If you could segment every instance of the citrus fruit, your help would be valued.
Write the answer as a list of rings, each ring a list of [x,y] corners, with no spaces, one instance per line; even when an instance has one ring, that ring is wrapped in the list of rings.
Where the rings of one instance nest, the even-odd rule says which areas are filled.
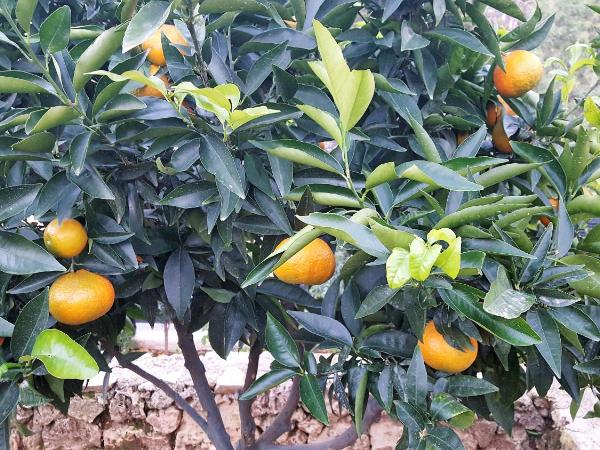
[[[289,284],[299,284],[316,285],[321,284],[330,279],[335,270],[336,263],[335,256],[328,244],[323,239],[317,238],[303,248],[278,268],[274,272],[275,276],[282,281]],[[288,238],[279,243],[276,248],[277,250],[288,241]]]
[[[501,111],[500,107],[496,104],[491,101],[487,103],[486,112],[486,125],[490,128],[494,127],[494,126],[501,115]]]
[[[179,45],[188,45],[188,44],[184,37],[174,25],[164,24],[157,30],[145,41],[141,45],[143,50],[150,50],[147,57],[150,62],[159,66],[163,66],[166,65],[166,61],[162,46],[161,37],[163,33],[171,43]]]
[[[115,293],[112,283],[105,277],[83,269],[60,276],[51,286],[49,292],[49,311],[58,322],[69,325],[80,325],[95,320],[107,313],[114,303]]]
[[[68,218],[61,221],[57,219],[52,220],[46,227],[43,238],[46,248],[55,255],[64,258],[70,258],[78,256],[82,252],[86,246],[88,241],[88,236],[86,230],[77,220]]]
[[[516,114],[514,111],[508,104],[501,96],[497,96],[498,100],[504,109],[504,110],[508,115],[512,116],[516,116]]]
[[[554,210],[558,209],[559,202],[557,198],[552,197],[548,199],[551,206],[552,206]],[[540,216],[539,221],[546,227],[550,224],[551,220],[550,217],[546,216]]]
[[[163,98],[163,94],[157,89],[151,86],[145,85],[141,87],[134,90],[133,94],[138,97],[154,97]],[[167,88],[170,86],[170,80],[166,74],[162,74],[158,76],[163,82]],[[150,74],[155,75],[160,68],[159,66],[152,64],[150,68]]]
[[[501,96],[509,98],[519,97],[534,88],[540,81],[543,75],[543,65],[539,58],[531,52],[524,50],[517,50],[508,54],[503,58],[505,70],[498,66],[494,69],[493,78],[495,87]]]
[[[504,128],[502,117],[500,116],[497,121],[492,131],[492,142],[498,151],[503,153],[508,154],[512,153],[512,148],[510,144],[510,140]]]
[[[425,364],[434,369],[450,373],[458,373],[463,371],[472,365],[477,356],[478,344],[475,339],[470,338],[472,349],[459,350],[447,343],[443,335],[437,331],[434,321],[429,321],[425,327],[422,340],[418,344],[423,356]]]

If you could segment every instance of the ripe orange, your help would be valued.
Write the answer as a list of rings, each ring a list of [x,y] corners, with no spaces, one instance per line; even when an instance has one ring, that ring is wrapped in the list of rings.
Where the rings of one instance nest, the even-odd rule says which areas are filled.
[[[163,98],[163,94],[157,89],[153,87],[145,85],[141,87],[134,90],[133,94],[138,97],[142,97],[146,96],[153,97]],[[170,86],[170,80],[166,74],[159,75],[159,77],[164,83],[167,88]],[[150,68],[150,74],[155,75],[160,68],[159,66],[152,64]]]
[[[523,50],[517,50],[508,54],[503,58],[506,71],[497,66],[494,70],[493,76],[494,84],[498,92],[504,97],[510,98],[515,97],[519,97],[535,87],[540,81],[544,72],[542,63],[538,57],[529,51]]]
[[[492,131],[492,142],[498,151],[507,154],[512,154],[512,148],[510,144],[510,140],[504,128],[504,127],[501,115],[497,121]]]
[[[548,199],[551,206],[552,206],[554,210],[558,210],[559,202],[557,198],[552,197]],[[546,227],[550,224],[551,220],[550,217],[546,216],[540,216],[539,221]]]
[[[335,256],[328,244],[323,239],[317,238],[307,245],[282,265],[274,271],[275,276],[282,281],[289,284],[299,284],[316,285],[321,284],[330,279],[335,270],[336,263]],[[280,248],[289,238],[279,243],[276,249]]]
[[[59,277],[51,286],[49,292],[49,311],[58,322],[69,325],[80,325],[97,319],[107,313],[114,303],[115,293],[112,283],[103,276],[82,269],[75,272],[70,272]]]
[[[499,106],[494,103],[495,102],[490,101],[487,105],[486,110],[486,125],[490,128],[494,127],[494,126],[501,115],[501,110]]]
[[[515,116],[517,115],[514,111],[508,104],[501,96],[499,96],[497,97],[502,106],[507,114],[511,116]]]
[[[141,46],[143,50],[150,50],[150,51],[147,57],[150,62],[159,66],[163,66],[166,65],[166,61],[162,46],[161,37],[163,33],[171,43],[179,45],[188,45],[188,44],[184,37],[174,25],[164,24],[150,36],[147,40],[143,42]]]
[[[65,219],[59,223],[58,219],[53,219],[47,226],[44,232],[44,243],[47,249],[55,255],[64,258],[70,258],[78,256],[84,249],[88,242],[88,235],[81,223],[74,219]]]
[[[437,331],[434,321],[429,321],[425,327],[422,340],[418,344],[423,356],[425,364],[434,369],[450,373],[458,373],[463,371],[470,367],[476,359],[478,350],[478,344],[475,339],[470,338],[472,349],[459,350],[447,343],[443,335]]]

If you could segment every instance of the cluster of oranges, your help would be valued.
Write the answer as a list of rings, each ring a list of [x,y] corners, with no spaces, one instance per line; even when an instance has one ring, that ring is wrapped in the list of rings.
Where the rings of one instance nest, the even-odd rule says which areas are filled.
[[[58,322],[69,325],[80,325],[98,319],[109,311],[114,303],[115,292],[112,284],[106,277],[81,269],[61,276],[54,281],[49,290],[49,311]],[[47,249],[56,256],[63,258],[72,258],[78,256],[85,248],[88,242],[88,235],[81,223],[74,219],[65,219],[61,221],[54,219],[47,226],[44,232],[44,243]]]
[[[171,43],[178,45],[187,45],[187,41],[174,25],[167,24],[163,24],[160,28],[153,33],[147,40],[143,42],[141,46],[144,51],[148,50],[148,54],[147,59],[152,63],[150,67],[150,74],[154,75],[158,73],[161,67],[166,66],[166,60],[162,46],[162,34],[164,34]],[[162,98],[163,94],[155,88],[150,86],[144,86],[134,91],[134,95],[139,97],[146,96]],[[158,77],[164,82],[166,87],[169,87],[171,81],[165,72]]]
[[[487,105],[486,124],[492,131],[492,142],[498,151],[508,154],[512,153],[510,139],[504,127],[503,118],[504,114],[512,116],[516,115],[504,99],[520,97],[537,86],[543,75],[543,65],[539,58],[531,52],[524,50],[517,50],[510,53],[503,58],[505,70],[498,66],[494,69],[493,76],[494,86],[499,94],[498,99],[499,104],[492,101]]]

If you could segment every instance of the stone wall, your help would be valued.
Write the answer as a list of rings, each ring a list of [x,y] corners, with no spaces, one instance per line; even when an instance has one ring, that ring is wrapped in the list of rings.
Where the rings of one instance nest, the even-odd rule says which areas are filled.
[[[202,430],[161,391],[125,369],[115,367],[106,396],[100,390],[101,380],[92,380],[83,397],[72,400],[67,417],[48,404],[34,409],[19,408],[17,415],[19,425],[11,432],[11,449],[52,449],[86,450],[99,448],[116,449],[129,449],[184,450],[212,448]],[[599,449],[600,437],[592,421],[588,429],[567,429],[572,424],[565,412],[565,399],[558,390],[554,390],[549,400],[527,395],[517,402],[517,419],[512,438],[507,436],[494,422],[479,420],[470,428],[459,432],[467,450],[486,449],[504,450],[521,449]],[[232,439],[236,441],[240,438],[239,417],[236,400],[243,378],[245,354],[235,354],[225,363],[213,354],[207,354],[203,358],[216,393],[216,399]],[[280,443],[293,444],[315,442],[329,439],[352,424],[347,413],[339,417],[330,412],[331,426],[326,428],[299,407],[292,417],[292,431],[280,438]],[[164,379],[195,407],[199,407],[180,355],[164,355],[153,357],[147,354],[136,362],[146,370]],[[402,430],[402,426],[385,415],[351,448],[356,449],[393,450]],[[258,398],[253,411],[259,431],[266,428],[286,401],[289,385],[284,385]],[[263,355],[259,371],[266,371],[270,362],[268,355]]]

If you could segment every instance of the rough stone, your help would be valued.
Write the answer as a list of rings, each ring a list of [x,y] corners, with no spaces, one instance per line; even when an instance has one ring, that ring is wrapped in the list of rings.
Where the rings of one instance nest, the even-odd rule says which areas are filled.
[[[162,390],[156,389],[152,393],[148,400],[146,402],[147,407],[153,409],[161,409],[166,408],[170,406],[174,403],[173,399],[167,396]]]
[[[297,428],[302,431],[309,435],[317,435],[321,433],[324,427],[324,425],[316,419],[308,417],[307,420],[302,421],[297,423]]]
[[[178,428],[181,421],[182,411],[174,406],[169,406],[168,408],[156,410],[150,410],[147,415],[146,420],[153,428],[155,432],[165,435],[172,433]]]
[[[93,423],[96,418],[104,411],[104,406],[94,397],[89,398],[87,397],[81,397],[75,396],[70,401],[68,413],[71,417],[84,421],[88,423]]]
[[[482,448],[486,448],[492,440],[495,434],[498,427],[494,422],[481,419],[477,421],[468,429],[468,433],[475,439],[476,445]]]
[[[236,367],[232,367],[227,369],[216,379],[215,394],[231,394],[239,392],[243,386],[245,377],[245,373]]]
[[[397,442],[400,438],[402,434],[402,427],[392,421],[392,419],[386,414],[384,414],[379,421],[372,425],[368,433],[371,439],[371,450],[394,450]]]
[[[99,426],[75,419],[76,418],[60,416],[49,426],[44,428],[42,432],[42,439],[45,450],[88,450],[92,448],[100,447],[102,439],[102,431]]]
[[[60,411],[51,405],[42,405],[37,408],[34,411],[32,423],[30,427],[31,431],[36,432],[41,431],[44,426],[48,425],[61,415]]]

